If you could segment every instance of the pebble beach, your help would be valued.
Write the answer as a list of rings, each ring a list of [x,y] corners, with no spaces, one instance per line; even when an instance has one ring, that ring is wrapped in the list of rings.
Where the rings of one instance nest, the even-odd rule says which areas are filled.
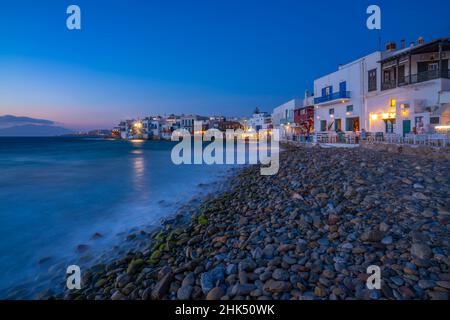
[[[149,300],[328,300],[379,299],[400,300],[420,299],[449,300],[450,293],[450,165],[447,159],[396,154],[359,148],[347,149],[285,146],[285,151],[280,154],[280,172],[273,176],[261,176],[258,165],[241,169],[231,177],[226,190],[207,198],[189,215],[179,214],[165,221],[159,229],[145,235],[146,246],[132,250],[111,262],[96,265],[83,272],[82,290],[69,291],[59,298],[82,300]],[[381,268],[381,290],[369,290],[366,285],[367,269],[371,264]]]

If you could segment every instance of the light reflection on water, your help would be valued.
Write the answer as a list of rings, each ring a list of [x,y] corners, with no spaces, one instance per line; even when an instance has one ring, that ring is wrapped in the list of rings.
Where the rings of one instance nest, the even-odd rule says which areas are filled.
[[[134,227],[158,223],[161,218],[174,213],[177,205],[184,203],[192,197],[208,190],[199,184],[209,184],[225,174],[228,166],[176,166],[171,162],[170,153],[173,144],[168,142],[91,140],[68,138],[0,138],[0,264],[2,268],[0,275],[0,298],[6,297],[9,289],[24,281],[31,281],[32,285],[27,285],[27,291],[32,294],[32,288],[44,288],[55,284],[53,277],[59,278],[57,285],[65,276],[65,266],[83,258],[89,261],[118,242],[117,233],[126,232]],[[89,246],[88,252],[80,253],[75,249],[80,243]],[[104,236],[99,240],[90,240],[96,231]]]

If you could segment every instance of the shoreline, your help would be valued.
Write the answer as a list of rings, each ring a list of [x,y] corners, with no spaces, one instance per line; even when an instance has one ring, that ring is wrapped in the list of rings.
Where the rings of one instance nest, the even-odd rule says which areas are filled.
[[[153,234],[147,250],[131,252],[107,265],[94,268],[83,274],[82,290],[66,292],[65,299],[110,299],[114,300],[137,299],[222,300],[313,299],[448,299],[450,286],[449,232],[450,216],[448,211],[449,183],[448,163],[442,160],[407,156],[401,158],[396,155],[358,148],[350,150],[311,148],[291,148],[283,145],[279,175],[272,177],[259,176],[259,166],[238,169],[236,175],[230,177],[229,189],[201,203],[189,219],[184,220],[176,216],[163,222],[162,231]],[[379,265],[382,272],[382,290],[368,290],[365,285],[368,277],[365,269],[370,265]]]

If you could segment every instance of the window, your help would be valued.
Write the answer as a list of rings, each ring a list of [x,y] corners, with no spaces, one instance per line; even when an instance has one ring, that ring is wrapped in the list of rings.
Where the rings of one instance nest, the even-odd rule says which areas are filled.
[[[438,117],[430,117],[430,124],[434,124],[435,125],[440,123],[440,118]]]
[[[428,66],[428,71],[433,71],[438,70],[438,63],[429,63]]]
[[[390,107],[396,107],[396,99],[391,99],[390,102]]]
[[[333,87],[329,86],[325,88],[325,96],[327,96],[331,95],[332,91],[331,93],[331,88]]]
[[[349,112],[353,112],[353,105],[349,105],[346,107],[346,111]]]
[[[356,118],[347,118],[346,121],[346,131],[352,131],[356,132],[360,130],[359,125],[359,117],[354,117]]]
[[[375,69],[368,71],[368,90],[369,92],[378,90],[377,89],[377,70]]]
[[[394,133],[395,129],[394,131],[395,127],[396,119],[388,119],[383,121],[385,121],[385,132],[388,133]]]
[[[334,108],[330,108],[332,109],[329,109],[329,113],[330,115],[334,115]]]
[[[325,120],[321,120],[320,125],[320,126],[321,129],[319,129],[323,132],[327,131],[327,121]]]

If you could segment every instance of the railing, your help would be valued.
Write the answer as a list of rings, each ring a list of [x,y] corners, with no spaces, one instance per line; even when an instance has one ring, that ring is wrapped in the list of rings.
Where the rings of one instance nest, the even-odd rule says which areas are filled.
[[[448,70],[442,70],[441,72],[438,70],[428,70],[430,71],[421,72],[417,74],[408,75],[399,77],[398,86],[402,86],[424,82],[440,78],[444,78],[449,79],[449,74]],[[392,89],[397,87],[397,83],[395,79],[391,81],[386,81],[382,82],[382,90],[387,90]]]
[[[284,118],[280,119],[280,124],[282,125],[289,124],[293,124],[294,122],[294,117],[286,117],[288,118]]]
[[[368,136],[365,140],[369,143],[405,144],[412,145],[424,145],[438,147],[450,147],[450,134],[406,134],[403,138],[403,135],[395,134],[385,134],[382,136],[377,138],[376,135],[370,134],[368,132]]]
[[[344,99],[349,99],[350,97],[350,92],[348,91],[339,91],[341,92],[336,92],[329,95],[320,97],[314,98],[314,104],[318,104],[335,100]]]

